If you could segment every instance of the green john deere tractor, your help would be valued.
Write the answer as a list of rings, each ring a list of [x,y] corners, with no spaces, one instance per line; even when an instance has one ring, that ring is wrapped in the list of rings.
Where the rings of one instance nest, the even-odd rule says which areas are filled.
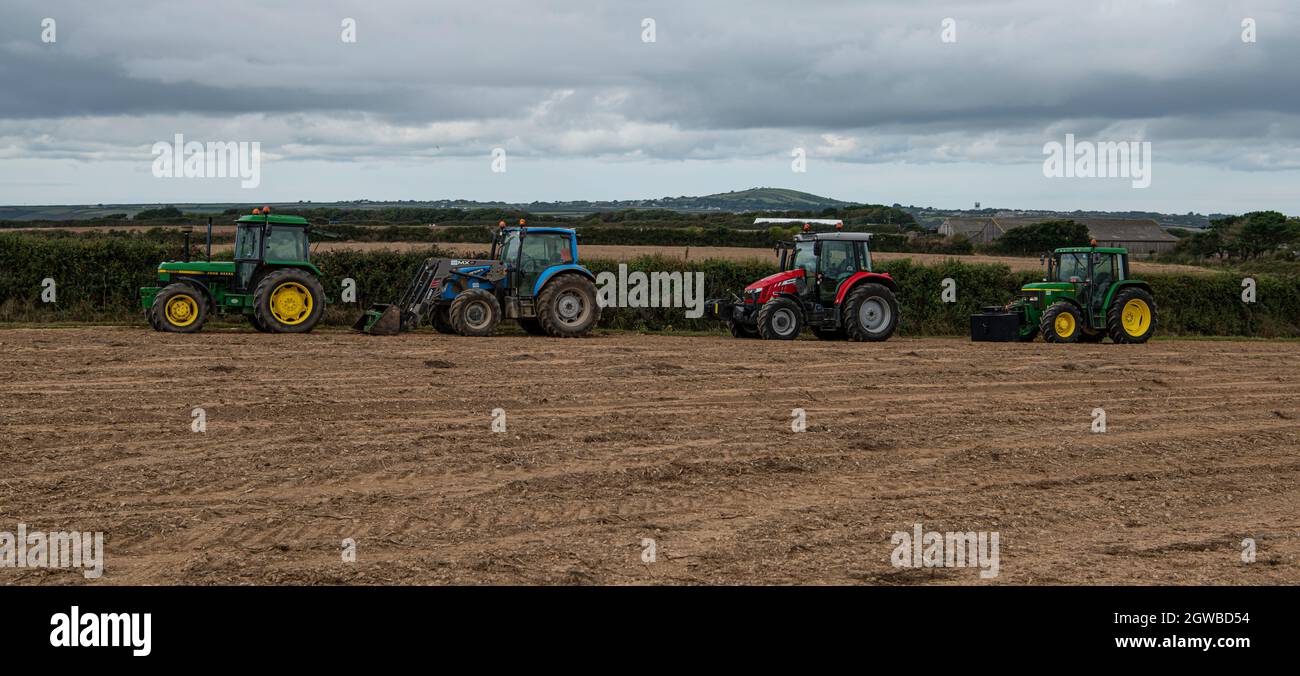
[[[309,223],[302,217],[271,214],[269,209],[254,209],[252,214],[237,219],[233,261],[211,261],[211,223],[209,219],[206,261],[168,261],[160,264],[157,270],[159,286],[140,288],[141,303],[151,327],[159,331],[189,333],[198,332],[213,313],[242,314],[257,331],[272,333],[304,333],[310,331],[321,318],[327,299],[319,279],[321,272],[309,260]],[[185,247],[188,257],[189,239],[187,232]]]
[[[1024,285],[1018,298],[1005,306],[985,307],[984,312],[971,316],[971,338],[976,341],[1030,341],[1041,334],[1045,341],[1059,343],[1098,343],[1108,336],[1116,343],[1144,343],[1154,334],[1159,319],[1150,284],[1130,277],[1127,250],[1122,248],[1094,247],[1073,247],[1056,249],[1048,258],[1047,276],[1043,281]]]

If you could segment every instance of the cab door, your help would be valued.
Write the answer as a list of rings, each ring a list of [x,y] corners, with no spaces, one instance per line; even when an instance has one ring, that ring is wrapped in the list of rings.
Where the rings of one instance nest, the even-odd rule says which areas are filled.
[[[819,259],[819,271],[817,281],[817,300],[825,307],[833,306],[836,298],[839,285],[859,270],[852,241],[824,240],[819,243],[821,248]]]
[[[1093,327],[1104,326],[1103,310],[1105,298],[1114,284],[1121,279],[1119,264],[1119,257],[1111,253],[1093,252],[1090,256],[1090,285],[1088,301],[1088,305]]]

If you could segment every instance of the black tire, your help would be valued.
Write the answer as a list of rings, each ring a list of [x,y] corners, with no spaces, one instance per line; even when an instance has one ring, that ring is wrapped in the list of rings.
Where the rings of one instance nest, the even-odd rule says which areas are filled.
[[[1040,332],[1046,342],[1055,343],[1077,343],[1082,333],[1082,317],[1074,305],[1063,301],[1051,305],[1043,314],[1040,320]],[[1070,321],[1062,319],[1058,327],[1058,317],[1068,314]],[[1071,329],[1068,334],[1062,332]]]
[[[150,326],[156,331],[163,331],[160,325],[156,314],[152,305],[151,307],[145,311],[146,318]]]
[[[531,335],[548,335],[546,331],[542,326],[540,322],[537,318],[522,318],[518,320],[518,322],[522,329],[527,333]]]
[[[887,340],[895,332],[899,318],[898,303],[892,291],[881,284],[865,283],[854,288],[845,299],[842,309],[843,324],[845,333],[850,340],[874,342]]]
[[[250,324],[256,331],[264,333],[269,333],[270,329],[260,323],[255,312],[244,315],[247,317]]]
[[[481,288],[470,288],[457,295],[450,304],[448,311],[448,320],[459,335],[481,337],[491,335],[498,326],[502,314],[499,302],[491,292]]]
[[[156,296],[149,312],[152,316],[151,322],[158,331],[179,333],[193,333],[201,330],[208,316],[208,301],[204,293],[191,284],[181,283],[173,283],[163,288]]]
[[[321,318],[324,308],[324,290],[316,277],[307,271],[295,268],[283,268],[266,274],[255,287],[253,302],[256,320],[271,333],[306,333],[311,331]],[[282,301],[277,297],[277,293],[289,294]],[[278,307],[272,308],[272,301],[279,303]]]
[[[756,319],[756,324],[760,337],[767,340],[794,340],[799,336],[803,325],[802,308],[794,301],[784,296],[774,296],[759,309]]]
[[[729,331],[733,337],[743,339],[754,339],[760,337],[756,329],[752,329],[742,324],[732,321],[726,323]]]
[[[431,318],[431,324],[438,333],[447,334],[456,334],[457,330],[451,323],[449,317],[449,308],[445,306],[434,307]]]
[[[585,336],[596,326],[601,314],[601,308],[597,301],[596,289],[593,281],[582,275],[569,273],[560,275],[548,281],[538,296],[536,305],[537,319],[544,330],[551,336],[568,338]]]
[[[819,340],[844,340],[848,337],[841,329],[830,329],[810,328],[810,330]]]
[[[1154,333],[1158,323],[1158,308],[1151,294],[1142,288],[1129,287],[1117,292],[1107,313],[1107,332],[1115,343],[1136,344],[1147,342]],[[1125,326],[1126,313],[1137,309],[1128,307],[1130,303],[1144,303],[1149,311],[1149,315],[1145,325],[1137,317],[1136,333]]]

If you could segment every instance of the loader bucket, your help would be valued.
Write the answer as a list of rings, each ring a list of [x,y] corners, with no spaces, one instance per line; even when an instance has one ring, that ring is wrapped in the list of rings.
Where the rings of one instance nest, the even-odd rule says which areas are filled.
[[[394,335],[400,332],[400,309],[395,305],[375,304],[360,317],[352,326],[353,330],[374,335]]]

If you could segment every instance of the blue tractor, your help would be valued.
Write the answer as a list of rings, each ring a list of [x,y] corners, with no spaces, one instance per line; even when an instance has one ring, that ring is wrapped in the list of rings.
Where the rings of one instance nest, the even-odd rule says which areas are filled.
[[[560,337],[579,337],[589,334],[600,318],[594,275],[578,262],[577,233],[571,228],[527,227],[522,218],[518,227],[499,226],[488,259],[429,258],[420,266],[410,284],[394,304],[375,304],[352,325],[355,330],[377,335],[391,335],[418,327],[427,320],[441,333],[475,336],[491,336],[502,319],[514,319],[530,334]]]

